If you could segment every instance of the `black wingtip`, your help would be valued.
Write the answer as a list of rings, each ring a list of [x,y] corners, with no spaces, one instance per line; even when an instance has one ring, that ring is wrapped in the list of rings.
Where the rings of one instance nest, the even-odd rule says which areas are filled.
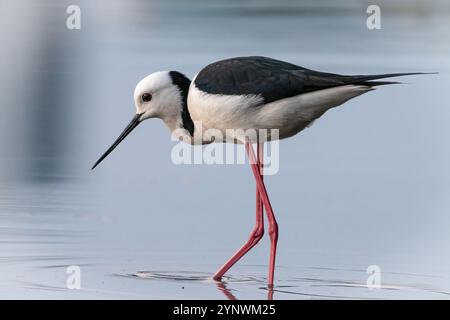
[[[371,87],[375,86],[392,85],[399,84],[403,84],[403,82],[393,81],[367,81],[360,84],[363,84],[361,85],[371,86]]]
[[[395,84],[403,84],[403,82],[393,81],[376,81],[381,79],[397,77],[415,75],[421,75],[438,74],[438,72],[412,72],[410,73],[400,73],[378,74],[373,75],[355,76],[349,76],[354,79],[351,79],[350,84],[355,84],[371,86],[375,86]]]
[[[360,77],[367,81],[380,79],[387,78],[397,77],[415,75],[423,75],[436,74],[439,72],[411,72],[407,73],[398,73],[380,74],[364,76],[362,76]]]
[[[412,73],[404,73],[392,74],[392,77],[399,76],[417,75],[426,75],[439,74],[439,72],[414,72]]]

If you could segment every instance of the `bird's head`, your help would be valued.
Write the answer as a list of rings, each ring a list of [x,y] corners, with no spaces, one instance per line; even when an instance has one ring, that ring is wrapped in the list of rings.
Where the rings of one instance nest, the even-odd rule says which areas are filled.
[[[164,120],[172,118],[180,113],[182,105],[182,93],[176,83],[174,83],[173,76],[170,75],[176,72],[160,71],[162,72],[155,72],[141,80],[137,85],[134,92],[134,98],[136,109],[136,114],[140,115],[140,121],[151,118],[159,118]]]
[[[190,80],[180,73],[175,71],[163,71],[153,73],[141,80],[137,85],[134,92],[134,100],[136,109],[136,113],[128,125],[112,145],[97,161],[92,168],[93,169],[115,149],[120,142],[144,120],[152,118],[159,118],[164,121],[171,131],[182,126],[182,115],[183,111],[186,106],[187,95],[190,83]]]

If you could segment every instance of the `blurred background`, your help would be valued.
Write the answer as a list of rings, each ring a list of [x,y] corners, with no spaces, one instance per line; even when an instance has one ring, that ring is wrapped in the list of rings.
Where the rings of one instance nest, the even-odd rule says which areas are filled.
[[[299,136],[280,142],[280,173],[265,179],[280,226],[275,299],[330,298],[448,298],[450,293],[450,108],[447,101],[450,82],[450,4],[446,1],[242,1],[138,1],[62,1],[0,0],[0,233],[0,298],[117,298],[264,299],[269,247],[267,237],[232,269],[222,286],[206,279],[246,240],[254,222],[254,186],[249,167],[240,165],[174,165],[169,158],[173,143],[163,123],[154,119],[141,126],[95,171],[89,171],[93,163],[118,135],[134,114],[133,91],[138,80],[158,70],[179,70],[191,78],[205,65],[224,58],[247,55],[264,55],[321,71],[350,74],[435,71],[440,74],[403,78],[406,84],[380,88],[332,110]],[[381,7],[381,30],[368,30],[366,8],[372,3]],[[68,290],[66,267],[73,264],[81,267],[81,290]],[[74,4],[81,8],[81,30],[66,29],[67,7]],[[381,290],[368,290],[366,267],[376,264],[381,270]]]

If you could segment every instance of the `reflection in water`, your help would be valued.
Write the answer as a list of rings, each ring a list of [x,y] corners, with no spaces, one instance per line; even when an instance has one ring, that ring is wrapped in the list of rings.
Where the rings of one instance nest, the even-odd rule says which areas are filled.
[[[213,280],[209,273],[186,271],[169,272],[161,271],[139,271],[135,273],[127,276],[142,279],[163,280],[179,282],[181,281],[192,282],[199,282],[207,284],[215,284],[219,291],[223,293],[228,300],[237,300],[236,296],[231,292],[235,289],[229,289],[230,283],[248,283],[259,284],[264,283],[267,279],[259,279],[252,277],[236,277],[224,276],[222,281]],[[268,299],[273,300],[273,289],[267,289],[268,291]]]
[[[210,280],[209,274],[205,273],[194,272],[188,271],[180,271],[168,273],[163,271],[139,271],[134,274],[129,275],[135,277],[142,279],[166,280],[173,281],[201,281],[201,282]]]
[[[223,293],[228,300],[237,300],[237,299],[233,294],[227,287],[227,285],[225,282],[221,281],[217,281],[216,285],[220,292],[221,291]]]
[[[394,294],[391,298],[400,297],[407,292],[423,292],[445,296],[449,295],[450,293],[441,291],[433,287],[424,287],[420,285],[404,284],[400,285],[382,284],[379,289],[375,290],[368,289],[366,283],[343,279],[327,279],[325,274],[320,274],[320,277],[302,278],[297,277],[283,278],[277,281],[282,284],[270,288],[266,286],[267,279],[263,277],[259,278],[255,277],[234,275],[224,277],[222,281],[216,281],[211,279],[211,275],[205,272],[183,271],[170,272],[161,271],[139,271],[133,274],[124,275],[123,277],[128,278],[175,282],[199,283],[208,286],[215,285],[219,291],[229,300],[235,300],[239,299],[239,293],[248,290],[256,290],[267,293],[266,297],[268,301],[274,299],[274,293],[278,293],[281,299],[290,298],[325,299],[382,299],[382,296],[377,295],[386,290]],[[409,282],[411,278],[420,278],[420,275],[411,275],[406,273],[394,272],[395,277],[397,282]],[[353,269],[355,270],[332,268],[335,271],[341,271],[350,272],[348,276],[361,273],[363,270]],[[339,292],[341,289],[348,294],[331,294],[326,292]],[[303,273],[307,269],[314,269],[312,268],[304,268],[304,270],[299,269],[296,273]],[[322,270],[327,270],[331,268],[317,268],[315,269]]]

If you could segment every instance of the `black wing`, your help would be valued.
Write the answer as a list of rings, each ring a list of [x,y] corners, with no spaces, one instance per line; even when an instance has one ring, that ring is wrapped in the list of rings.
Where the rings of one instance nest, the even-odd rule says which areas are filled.
[[[240,57],[223,60],[210,64],[200,71],[195,80],[195,84],[198,89],[211,94],[240,95],[261,95],[266,103],[308,92],[339,86],[351,84],[365,85],[370,86],[397,83],[395,82],[381,82],[371,80],[408,75],[421,74],[419,73],[400,73],[369,75],[342,75],[315,71],[285,62],[265,57],[253,56],[248,57]]]

